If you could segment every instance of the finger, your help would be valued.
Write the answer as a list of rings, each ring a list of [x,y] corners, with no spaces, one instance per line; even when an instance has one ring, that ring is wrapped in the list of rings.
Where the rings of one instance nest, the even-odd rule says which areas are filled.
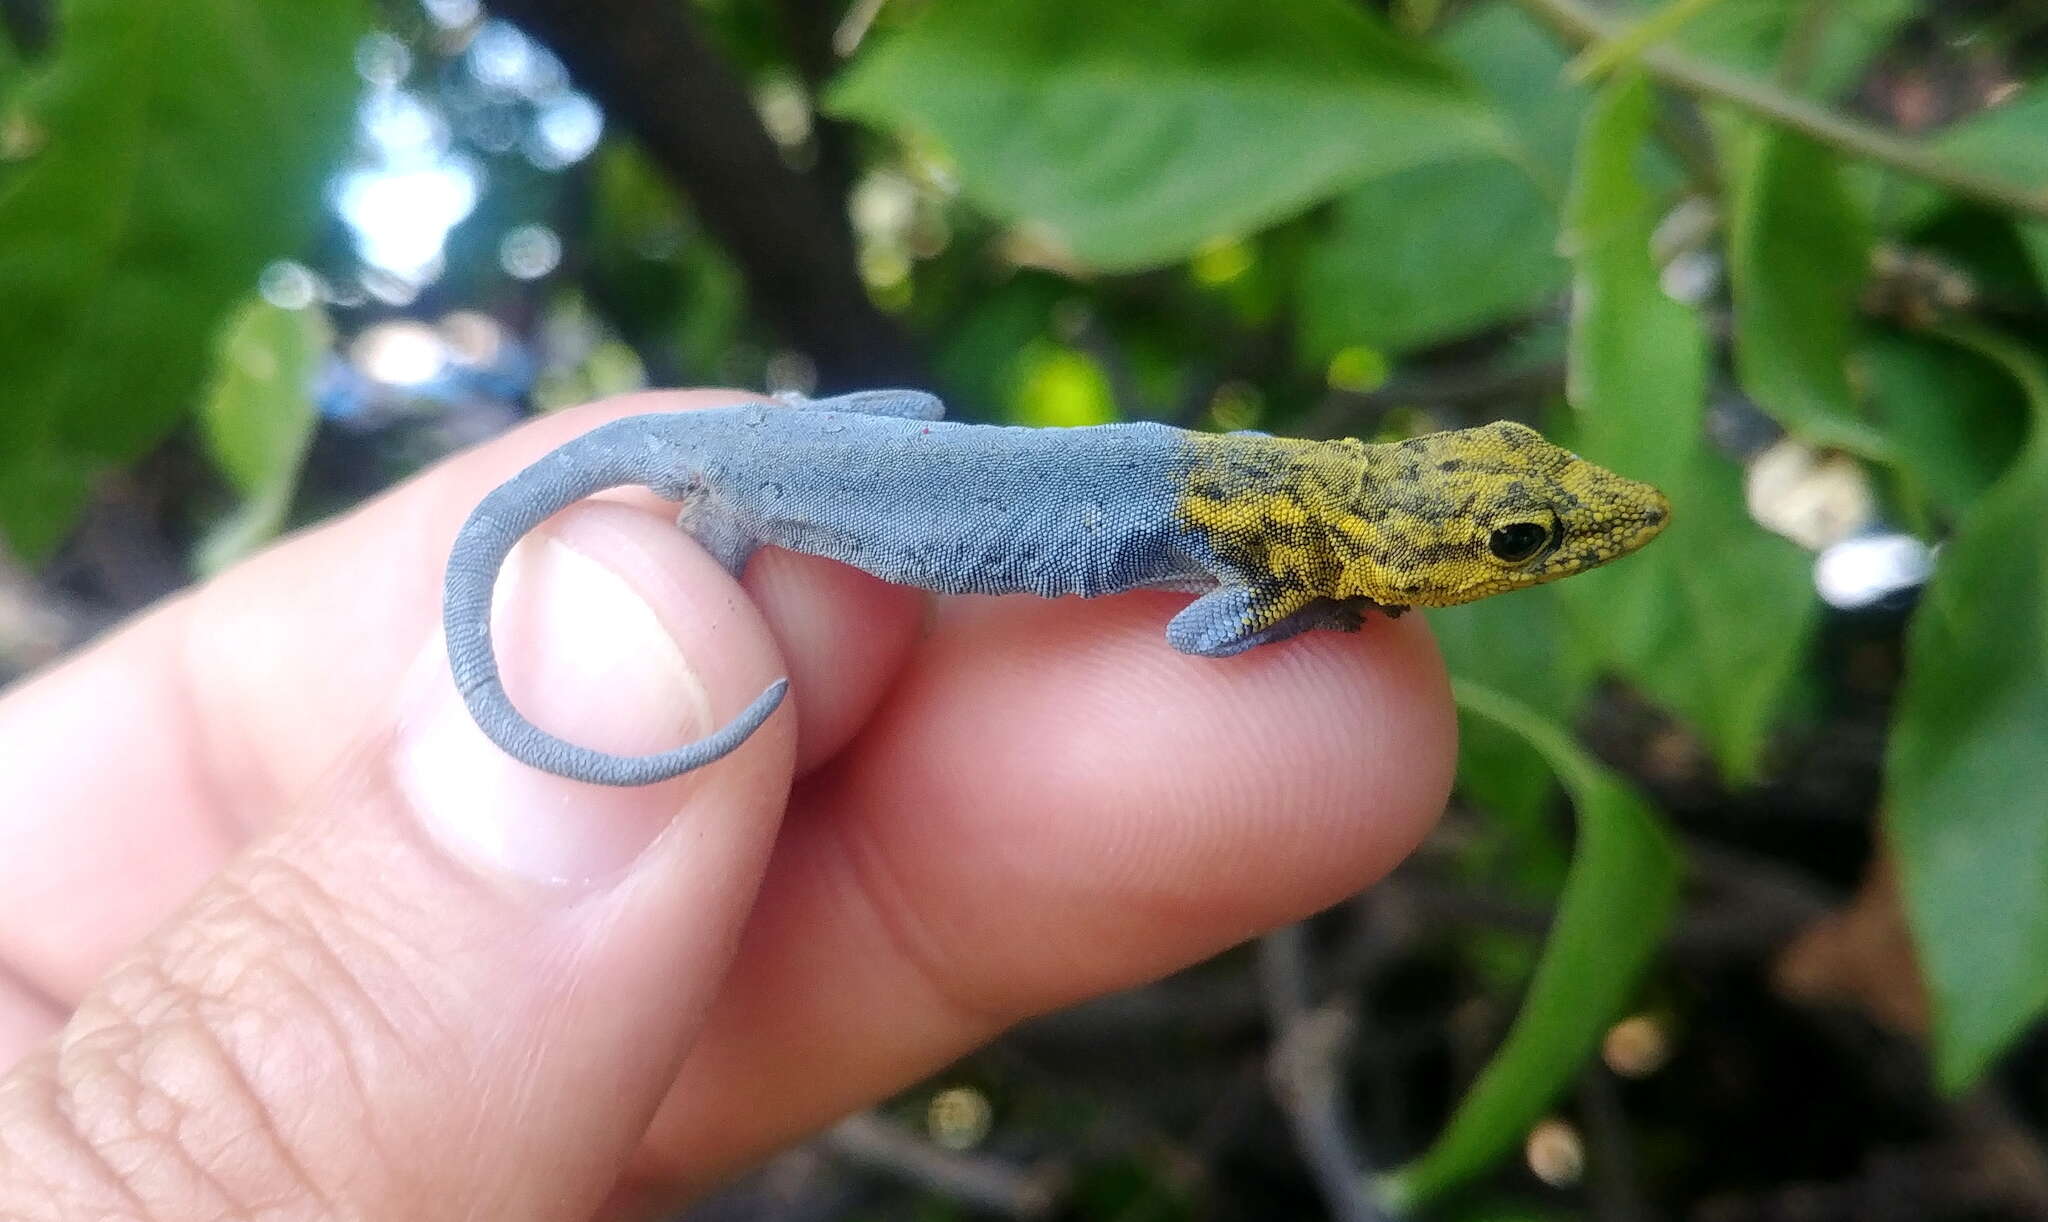
[[[22,1053],[56,1029],[63,1019],[64,1009],[17,977],[0,967],[0,1070],[12,1064]]]
[[[333,524],[292,539],[148,615],[114,637],[0,699],[0,742],[7,742],[10,765],[0,775],[0,960],[44,994],[73,1002],[114,956],[164,919],[253,834],[382,728],[396,684],[439,618],[440,576],[455,530],[482,493],[561,442],[617,415],[731,403],[736,391],[630,396],[547,417],[438,467]],[[849,737],[888,683],[923,619],[920,596],[826,561],[764,552],[748,575],[774,631],[785,640],[805,760],[821,758]],[[672,518],[674,507],[646,496],[659,513]],[[0,1063],[21,1046],[0,1042]]]
[[[29,1058],[0,1085],[0,1216],[36,1221],[84,1215],[583,1219],[605,1199],[717,986],[767,857],[792,770],[794,717],[780,712],[727,760],[656,787],[598,790],[519,766],[482,739],[453,689],[439,642],[423,642],[386,733],[331,775],[308,806],[230,864],[167,929],[124,957],[86,997],[52,1048]],[[614,751],[641,752],[724,723],[783,670],[773,640],[735,584],[669,526],[627,507],[599,505],[573,509],[515,555],[497,622],[507,688],[537,722]]]
[[[645,1147],[636,1174],[652,1197],[702,1186],[815,1126],[920,1079],[1012,1022],[1091,994],[1151,979],[1343,898],[1378,878],[1418,842],[1444,805],[1455,747],[1446,676],[1419,621],[1376,621],[1355,637],[1323,633],[1223,661],[1177,656],[1160,639],[1177,599],[1141,594],[1095,604],[977,599],[945,618],[860,740],[799,791],[733,972]],[[773,1107],[734,1108],[734,1099],[771,1100]]]

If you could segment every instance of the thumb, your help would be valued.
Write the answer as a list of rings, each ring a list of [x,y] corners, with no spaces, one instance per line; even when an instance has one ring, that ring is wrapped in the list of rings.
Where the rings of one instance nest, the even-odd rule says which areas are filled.
[[[728,760],[661,785],[623,791],[584,786],[524,768],[491,748],[461,709],[438,639],[424,648],[390,735],[335,779],[322,798],[234,862],[164,931],[116,966],[84,1002],[55,1044],[0,1083],[0,1217],[111,1216],[175,1219],[225,1216],[569,1219],[588,1217],[605,1199],[694,1036],[726,965],[764,864],[790,780],[793,718],[781,713]],[[722,724],[783,671],[772,642],[734,584],[667,522],[620,504],[578,506],[517,551],[498,594],[497,632],[508,689],[542,727],[600,749],[637,753],[668,747]]]

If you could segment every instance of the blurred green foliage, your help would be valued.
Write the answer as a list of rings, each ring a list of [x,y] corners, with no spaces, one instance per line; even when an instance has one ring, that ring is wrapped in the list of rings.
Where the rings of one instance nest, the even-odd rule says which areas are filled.
[[[318,419],[314,393],[322,365],[333,343],[332,328],[320,307],[286,309],[258,301],[245,304],[227,323],[214,358],[213,383],[201,401],[199,422],[208,446],[240,504],[213,526],[195,556],[200,571],[217,572],[276,536],[286,523],[299,473]]]
[[[827,98],[833,110],[933,140],[952,161],[971,195],[997,216],[1040,224],[1077,259],[1106,270],[1131,270],[1181,260],[1208,239],[1263,226],[1360,179],[1443,160],[1496,141],[1497,124],[1470,83],[1429,47],[1399,37],[1344,0],[1279,0],[1258,4],[1179,0],[1141,8],[1097,5],[1086,0],[979,0],[935,6],[859,59]]]
[[[1592,1053],[1602,1031],[1624,1012],[1664,933],[1678,897],[1682,866],[1675,846],[1650,807],[1622,781],[1587,756],[1558,724],[1531,707],[1468,681],[1456,687],[1460,711],[1520,737],[1565,784],[1580,823],[1573,865],[1560,893],[1550,937],[1532,975],[1524,1005],[1495,1058],[1474,1084],[1439,1140],[1414,1163],[1390,1176],[1384,1191],[1397,1208],[1408,1208],[1467,1181],[1514,1148]]]
[[[1908,907],[1919,934],[1937,1017],[1937,1069],[1951,1090],[1967,1086],[2048,1002],[2048,825],[2041,803],[2048,710],[2048,478],[2048,354],[2003,336],[1967,329],[1950,337],[2003,366],[2025,392],[2034,419],[2032,437],[2001,479],[1971,505],[1946,549],[1941,568],[1911,627],[1911,668],[1892,738],[1890,830],[1900,859]]]
[[[1562,1090],[1647,973],[1681,876],[1680,855],[1651,802],[1572,743],[1607,681],[1620,683],[1692,735],[1735,787],[1769,775],[1778,745],[1825,722],[1812,547],[1760,526],[1744,481],[1761,439],[1853,455],[1879,523],[1945,546],[1911,627],[1887,756],[1886,824],[1934,1005],[1940,1081],[1965,1087],[2048,1005],[2048,453],[2039,424],[2048,408],[2048,80],[2003,80],[1922,147],[2011,186],[2010,197],[1958,199],[1907,167],[1873,164],[1779,120],[1814,104],[1870,114],[1883,56],[1928,8],[1902,0],[1694,2],[1588,62],[1544,28],[1563,0],[1358,5],[1339,0],[1189,0],[1130,7],[1071,0],[900,0],[819,95],[824,113],[858,122],[853,224],[873,294],[917,332],[958,415],[1061,426],[1143,414],[1198,425],[1388,435],[1519,411],[1600,462],[1664,486],[1677,506],[1673,529],[1640,557],[1559,586],[1434,616],[1466,713],[1460,789],[1518,848],[1475,870],[1509,892],[1554,894],[1559,910],[1518,1021],[1435,1147],[1392,1183],[1411,1201],[1457,1186],[1509,1149]],[[191,417],[244,507],[204,552],[217,564],[283,526],[312,427],[311,380],[333,339],[318,313],[246,305],[258,268],[313,245],[321,186],[347,148],[351,52],[371,17],[355,0],[64,0],[57,45],[18,71],[0,48],[0,532],[30,562],[56,550],[103,472],[134,461]],[[650,372],[695,382],[758,380],[775,345],[747,320],[743,276],[637,148],[613,139],[583,171],[558,307],[597,312]],[[796,75],[757,11],[736,2],[698,6],[745,70],[789,88]],[[1673,86],[1659,59],[1675,53],[1742,76],[1773,103],[1737,108]],[[1560,781],[1578,816],[1576,842],[1549,819]]]
[[[6,101],[12,164],[0,166],[0,352],[5,364],[0,396],[0,526],[15,550],[33,559],[49,553],[83,505],[95,473],[140,456],[194,410],[223,317],[250,293],[257,273],[270,259],[308,244],[319,215],[321,174],[339,161],[355,91],[349,54],[369,23],[365,5],[344,0],[278,6],[254,0],[171,0],[138,8],[102,0],[72,0],[59,9],[61,44]]]

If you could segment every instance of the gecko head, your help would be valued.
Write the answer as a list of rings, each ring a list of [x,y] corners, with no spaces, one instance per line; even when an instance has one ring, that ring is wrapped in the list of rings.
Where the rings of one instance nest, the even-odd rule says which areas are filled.
[[[1636,550],[1660,533],[1671,516],[1669,502],[1656,487],[1617,475],[1546,441],[1535,429],[1512,422],[1421,436],[1391,447],[1395,468],[1381,487],[1398,488],[1376,562],[1379,590],[1358,590],[1383,603],[1447,606],[1552,581],[1598,566]]]

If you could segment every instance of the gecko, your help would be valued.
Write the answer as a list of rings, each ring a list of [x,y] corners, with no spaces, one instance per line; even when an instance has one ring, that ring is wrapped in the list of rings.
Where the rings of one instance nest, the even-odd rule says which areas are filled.
[[[585,748],[537,728],[512,705],[499,676],[489,630],[494,582],[511,549],[525,533],[574,502],[606,488],[639,484],[680,505],[679,524],[736,578],[758,547],[774,546],[844,562],[885,580],[944,594],[1107,595],[1146,588],[1197,594],[1165,627],[1166,643],[1184,653],[1219,659],[1316,629],[1358,630],[1368,613],[1454,605],[1575,575],[1638,549],[1664,529],[1671,506],[1656,487],[1615,474],[1550,443],[1529,426],[1507,421],[1384,443],[1297,440],[1254,432],[1208,433],[1141,421],[1077,427],[1029,427],[944,421],[941,400],[918,390],[882,390],[619,418],[562,445],[486,495],[459,530],[446,570],[443,619],[453,678],[478,727],[517,761],[576,781],[619,786],[650,784],[715,762],[747,740],[782,703],[789,681],[778,678],[731,721],[704,738],[658,753],[628,757]]]

